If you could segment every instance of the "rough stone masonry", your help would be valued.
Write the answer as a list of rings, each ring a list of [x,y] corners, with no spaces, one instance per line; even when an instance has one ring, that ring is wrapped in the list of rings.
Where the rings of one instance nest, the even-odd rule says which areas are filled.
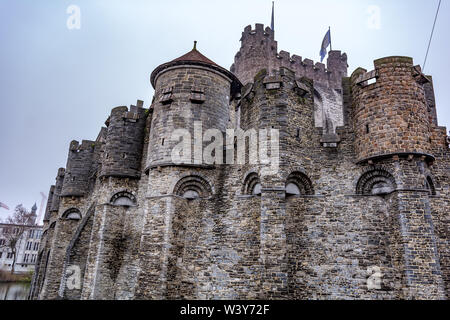
[[[244,28],[241,47],[229,72],[204,56],[195,48],[184,56],[156,67],[150,78],[156,93],[148,110],[140,100],[135,106],[114,108],[95,141],[70,142],[67,167],[58,170],[55,184],[50,190],[39,256],[30,294],[30,299],[448,299],[450,291],[450,149],[445,127],[438,127],[432,79],[407,57],[389,57],[376,60],[372,72],[359,68],[348,77],[347,54],[331,50],[326,65],[278,50],[273,30],[257,24]],[[195,136],[194,122],[202,122],[203,131],[216,128],[225,135],[227,129],[274,129],[279,131],[279,171],[262,175],[266,164],[176,164],[170,155],[177,142],[170,138],[175,130],[184,129]]]

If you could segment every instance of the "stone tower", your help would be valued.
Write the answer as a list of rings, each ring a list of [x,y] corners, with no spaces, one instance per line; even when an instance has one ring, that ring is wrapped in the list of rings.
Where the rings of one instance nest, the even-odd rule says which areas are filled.
[[[146,121],[146,114],[143,108],[143,101],[138,101],[137,106],[131,106],[130,111],[126,106],[114,108],[109,118],[106,122],[107,126],[105,149],[103,156],[103,161],[100,176],[105,177],[136,178],[140,178],[140,172]]]
[[[254,76],[263,69],[268,76],[275,76],[281,68],[286,68],[294,72],[297,78],[306,77],[314,81],[315,126],[323,128],[324,134],[334,134],[336,127],[344,125],[343,96],[342,79],[347,76],[347,55],[336,50],[328,52],[327,65],[318,62],[316,63],[309,59],[302,59],[302,57],[297,55],[292,55],[288,52],[282,50],[278,53],[278,45],[274,37],[274,32],[267,26],[264,30],[264,25],[256,23],[254,31],[250,25],[245,28],[242,34],[241,41],[241,47],[235,58],[230,70],[235,74],[244,85],[255,82]]]
[[[339,51],[330,51],[327,62],[327,66],[322,63],[315,63],[309,59],[303,59],[297,55],[290,55],[290,53],[282,50],[278,53],[278,44],[275,40],[275,32],[269,27],[264,28],[264,24],[256,24],[253,30],[251,25],[246,27],[242,33],[240,50],[235,56],[234,63],[230,69],[239,79],[243,85],[253,81],[254,76],[261,70],[265,69],[269,75],[274,75],[281,67],[285,67],[294,71],[298,77],[305,76],[319,83],[336,88],[341,86],[342,77],[347,76],[347,54],[343,54]]]
[[[401,285],[403,289],[404,298],[425,299],[432,297],[444,298],[445,291],[437,248],[439,243],[432,217],[432,203],[436,194],[433,164],[436,159],[432,150],[433,123],[429,115],[425,90],[430,81],[421,71],[419,66],[414,66],[412,58],[406,57],[388,57],[374,61],[375,70],[368,72],[363,69],[357,69],[352,75],[353,110],[354,120],[356,160],[360,165],[368,164],[376,169],[359,181],[357,189],[361,194],[390,194],[389,199],[393,210],[391,220],[395,241],[392,246],[394,259],[402,263]]]
[[[220,173],[219,169],[215,164],[205,161],[202,155],[203,149],[208,143],[202,143],[203,134],[212,129],[218,132],[221,139],[228,125],[230,104],[240,89],[240,82],[233,74],[202,55],[194,46],[193,50],[182,56],[155,69],[151,76],[151,82],[155,90],[155,97],[152,106],[152,121],[149,137],[147,167],[148,179],[147,207],[149,214],[143,230],[148,235],[141,244],[143,248],[140,261],[143,271],[140,275],[136,295],[141,298],[153,298],[191,296],[195,286],[186,267],[177,268],[177,260],[180,253],[179,230],[170,226],[182,224],[198,224],[200,218],[195,215],[185,217],[181,212],[199,212],[212,210],[217,191],[214,187]],[[174,161],[172,151],[182,137],[185,148],[182,161]],[[217,164],[222,163],[223,150],[221,145],[217,154]],[[188,136],[172,136],[180,129]],[[180,283],[184,284],[179,290],[173,291]],[[168,284],[162,286],[162,279],[167,279]],[[148,290],[148,283],[153,283],[152,289]],[[165,257],[161,262],[160,256]]]
[[[359,161],[396,154],[423,156],[431,159],[431,124],[429,120],[427,103],[425,95],[424,84],[429,82],[421,72],[419,67],[414,67],[412,59],[404,57],[389,57],[375,61],[375,70],[370,73],[362,69],[357,70],[352,74],[353,86],[353,97],[355,105],[354,113],[356,136],[356,153]],[[375,79],[375,83],[368,84],[367,80]]]

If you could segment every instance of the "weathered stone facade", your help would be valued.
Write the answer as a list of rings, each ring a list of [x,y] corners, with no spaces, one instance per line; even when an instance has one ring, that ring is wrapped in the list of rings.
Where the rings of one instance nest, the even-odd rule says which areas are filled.
[[[450,205],[450,149],[445,127],[438,127],[432,80],[408,57],[392,57],[376,60],[374,72],[358,69],[347,78],[347,56],[339,51],[330,51],[327,66],[278,51],[273,31],[258,24],[244,29],[241,47],[230,72],[200,54],[196,49],[177,59],[158,67],[150,78],[156,92],[149,110],[139,100],[137,106],[115,108],[95,141],[71,142],[66,169],[59,169],[56,183],[51,189],[35,277],[30,295],[31,299],[448,299],[450,291],[449,209]],[[202,152],[211,154],[210,137],[201,143],[200,159],[195,138],[201,139],[207,129],[219,129],[224,141],[231,139],[224,132],[241,127],[245,132],[275,129],[279,135],[279,170],[269,172],[267,162],[236,164],[239,150],[250,156],[252,144],[242,151],[232,143],[220,152],[214,151],[216,163],[203,162]],[[172,153],[179,141],[172,136],[178,129],[186,129],[193,139],[188,144],[192,149],[188,163],[173,162]],[[202,123],[200,133],[194,123]]]

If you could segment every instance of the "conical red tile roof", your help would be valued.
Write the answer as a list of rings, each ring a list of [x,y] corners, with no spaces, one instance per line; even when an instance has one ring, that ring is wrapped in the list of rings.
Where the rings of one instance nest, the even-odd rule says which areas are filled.
[[[209,64],[218,66],[217,65],[216,63],[209,59],[198,51],[198,50],[194,48],[193,50],[178,58],[171,61],[172,62],[184,61],[189,62],[195,62],[195,61]]]

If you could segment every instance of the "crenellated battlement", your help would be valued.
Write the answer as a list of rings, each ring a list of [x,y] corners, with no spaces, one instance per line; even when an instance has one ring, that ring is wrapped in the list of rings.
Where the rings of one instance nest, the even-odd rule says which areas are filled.
[[[342,77],[347,77],[347,55],[338,51],[330,51],[326,65],[319,62],[316,63],[312,60],[296,55],[291,55],[289,52],[282,50],[278,53],[278,45],[274,38],[274,32],[267,26],[264,30],[264,25],[260,24],[256,24],[254,30],[250,25],[245,28],[241,38],[241,47],[239,51],[235,56],[234,63],[230,70],[240,79],[243,84],[253,82],[253,78],[260,70],[265,69],[271,74],[282,67],[290,68],[300,77],[307,77],[319,83],[335,88],[341,88]]]
[[[245,27],[240,40],[241,41],[243,46],[245,42],[250,41],[255,41],[265,39],[274,40],[274,31],[269,27],[264,28],[264,24],[260,24],[259,23],[255,24],[255,29],[252,29],[252,25],[249,25]]]
[[[70,143],[70,144],[68,157],[62,190],[60,195],[64,197],[71,196],[84,196],[88,190],[89,184],[89,176],[93,162],[94,154],[96,143],[95,141],[83,140],[81,144],[75,140]]]
[[[107,128],[105,150],[102,161],[102,168],[100,176],[108,176],[138,178],[140,175],[140,163],[141,161],[147,114],[143,107],[143,101],[138,100],[136,105],[131,105],[129,109],[125,106],[117,107],[112,110],[110,116],[106,122]]]
[[[86,140],[82,140],[82,141],[81,145],[78,141],[74,140],[70,143],[70,147],[69,150],[75,152],[79,152],[88,150],[88,151],[92,149],[95,143],[95,141]]]
[[[59,211],[60,198],[62,190],[64,179],[65,173],[65,169],[63,168],[59,168],[57,173],[55,186],[51,203],[50,208],[50,212],[55,212]],[[50,213],[50,217],[51,217],[51,213]]]
[[[139,100],[137,100],[137,104],[135,105],[131,105],[129,109],[127,106],[120,106],[112,109],[111,114],[106,123],[108,127],[111,121],[111,118],[121,119],[127,121],[127,120],[136,121],[139,119],[142,119],[146,117],[146,109],[143,108],[143,101]]]

